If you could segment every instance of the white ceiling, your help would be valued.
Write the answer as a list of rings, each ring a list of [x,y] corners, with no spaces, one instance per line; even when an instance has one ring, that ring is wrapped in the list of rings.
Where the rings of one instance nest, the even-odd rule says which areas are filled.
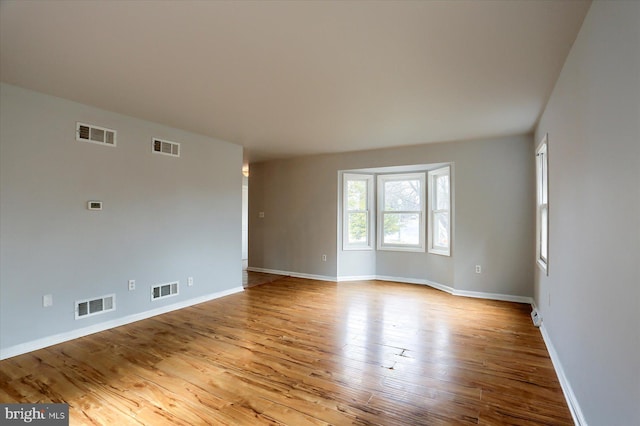
[[[586,1],[255,1],[1,1],[0,6],[0,77],[2,81],[243,145],[252,161],[316,153],[337,152],[506,135],[531,132],[542,111],[590,4]]]

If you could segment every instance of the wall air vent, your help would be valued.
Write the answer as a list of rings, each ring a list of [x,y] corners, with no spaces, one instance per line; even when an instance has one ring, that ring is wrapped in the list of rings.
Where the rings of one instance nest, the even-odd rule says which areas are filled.
[[[109,146],[116,146],[116,131],[114,130],[78,122],[76,126],[76,140],[89,142]]]
[[[180,157],[180,145],[179,143],[163,140],[156,138],[152,138],[152,152],[158,154],[167,155],[176,157]]]
[[[151,300],[157,300],[163,298],[174,296],[178,294],[179,286],[179,282],[174,282],[155,285],[151,287]]]
[[[80,300],[75,302],[75,319],[78,319],[105,313],[116,309],[115,298],[115,294],[112,294],[93,299]]]

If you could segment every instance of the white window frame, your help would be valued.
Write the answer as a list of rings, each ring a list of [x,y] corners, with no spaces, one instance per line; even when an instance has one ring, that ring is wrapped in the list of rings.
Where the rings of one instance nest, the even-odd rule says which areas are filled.
[[[425,183],[425,172],[418,173],[388,174],[377,175],[377,182],[378,188],[377,195],[377,250],[400,251],[425,252]],[[385,202],[384,189],[385,182],[392,181],[414,180],[418,179],[420,183],[420,211],[389,211],[389,213],[397,214],[408,213],[419,213],[419,243],[415,245],[399,244],[384,244],[384,228],[383,230],[385,212],[384,207]]]
[[[451,207],[452,203],[451,190],[452,186],[451,175],[451,169],[449,165],[448,166],[433,170],[428,172],[428,232],[429,238],[428,253],[446,256],[451,256],[451,243],[452,239],[451,228]],[[447,216],[449,242],[448,246],[436,245],[434,228],[435,224],[435,215],[445,213]],[[437,192],[435,188],[436,179],[443,176],[449,176],[449,209],[436,209],[437,203]]]
[[[374,209],[374,176],[370,174],[365,174],[343,173],[343,217],[342,221],[343,227],[343,250],[373,250],[374,246],[374,235],[373,228],[375,207]],[[365,181],[367,190],[366,199],[366,210],[348,210],[348,181]],[[349,243],[349,215],[352,213],[366,213],[367,221],[367,226],[366,233],[367,237],[365,243]]]
[[[546,134],[536,149],[536,262],[548,275],[549,249],[549,217],[548,194],[548,136]],[[543,237],[547,243],[543,250]]]

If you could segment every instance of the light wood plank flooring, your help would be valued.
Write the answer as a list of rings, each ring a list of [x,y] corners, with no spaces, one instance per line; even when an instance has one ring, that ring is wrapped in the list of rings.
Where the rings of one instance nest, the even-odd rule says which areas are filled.
[[[211,424],[362,425],[545,424],[552,425],[573,424],[540,332],[531,324],[528,305],[457,297],[423,286],[376,281],[333,283],[287,277],[251,288],[237,294],[1,361],[0,366],[0,402],[69,402],[71,424],[155,425],[172,424],[198,425]]]
[[[244,288],[247,288],[271,282],[286,276],[267,273],[254,272],[243,269],[242,273],[243,285]]]

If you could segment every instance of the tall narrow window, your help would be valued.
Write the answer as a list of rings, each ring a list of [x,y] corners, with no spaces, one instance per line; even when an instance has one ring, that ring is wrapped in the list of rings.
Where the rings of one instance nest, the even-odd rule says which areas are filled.
[[[428,202],[429,220],[429,243],[428,252],[441,255],[450,256],[451,246],[451,200],[450,167],[446,167],[428,172],[428,187],[429,198]]]
[[[378,175],[378,249],[383,250],[418,251],[424,251],[425,231],[425,221],[424,214],[425,206],[424,197],[425,177],[424,173]]]
[[[546,134],[544,138],[541,142],[536,151],[536,174],[537,224],[536,229],[537,263],[546,271],[548,271],[548,233],[549,229],[548,224],[548,160],[547,137]]]
[[[343,224],[343,250],[365,250],[373,248],[372,239],[372,231],[371,227],[373,212],[373,175],[343,174],[343,209],[344,213]]]

